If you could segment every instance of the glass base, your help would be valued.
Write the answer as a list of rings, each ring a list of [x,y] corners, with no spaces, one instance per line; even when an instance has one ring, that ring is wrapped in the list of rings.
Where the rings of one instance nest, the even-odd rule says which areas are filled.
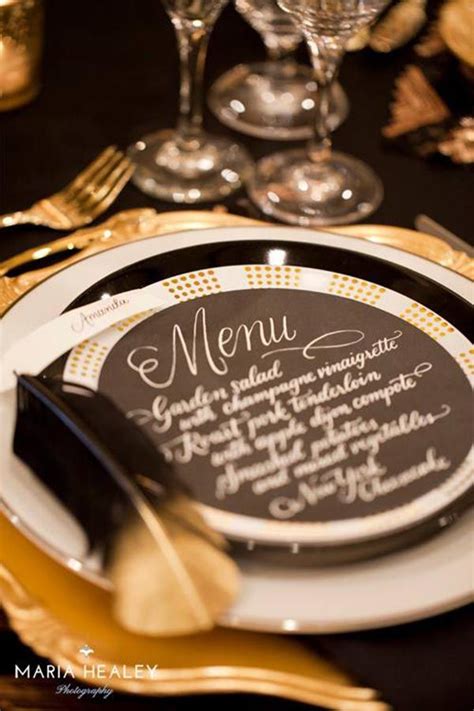
[[[246,150],[233,140],[202,134],[201,138],[189,142],[185,147],[178,144],[176,132],[167,130],[145,136],[130,147],[127,153],[136,167],[131,181],[145,193],[161,199],[177,203],[196,203],[222,199],[242,187],[243,183],[249,179],[253,171],[254,164]]]
[[[311,136],[314,119],[314,98],[317,88],[311,68],[287,61],[267,61],[248,65],[238,65],[219,78],[211,88],[208,97],[209,107],[219,120],[233,129],[249,135],[272,140],[302,140]],[[332,91],[331,110],[329,124],[332,131],[347,117],[349,109],[348,99],[340,85],[335,83]]]
[[[314,226],[345,224],[359,220],[368,216],[378,207],[383,197],[383,186],[376,174],[364,163],[346,154],[333,152],[329,161],[320,164],[309,161],[307,153],[303,148],[274,154],[259,161],[254,176],[249,187],[249,193],[252,200],[264,213],[284,222],[301,225]]]

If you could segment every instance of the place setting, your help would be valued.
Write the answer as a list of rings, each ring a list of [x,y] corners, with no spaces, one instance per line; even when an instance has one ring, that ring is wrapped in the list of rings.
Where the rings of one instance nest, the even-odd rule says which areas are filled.
[[[6,196],[0,217],[0,350],[1,354],[0,605],[3,610],[0,708],[76,709],[98,701],[122,708],[186,709],[199,702],[265,709],[321,708],[360,711],[445,707],[448,695],[457,708],[468,698],[466,606],[472,601],[473,503],[472,388],[474,377],[472,314],[474,255],[468,221],[454,211],[471,175],[472,60],[455,22],[471,10],[453,0],[432,10],[409,2],[286,0],[217,0],[149,2],[138,14],[134,3],[124,3],[108,30],[118,64],[102,69],[118,79],[113,92],[141,96],[122,43],[129,27],[148,73],[162,60],[160,91],[165,114],[150,133],[134,125],[135,107],[121,111],[116,128],[101,127],[107,141],[93,138],[78,166],[62,159],[47,125],[68,119],[67,101],[54,119],[55,102],[71,88],[54,72],[55,34],[68,12],[57,0],[9,0],[0,7],[0,105],[6,140]],[[371,108],[370,82],[386,91],[384,119],[378,124],[377,151],[364,160],[359,108],[380,117],[380,101]],[[79,82],[100,43],[92,36],[87,58],[79,52],[84,17],[70,31],[70,80]],[[109,108],[106,88],[94,107],[77,107],[73,125],[84,125],[83,146]],[[428,686],[446,638],[455,668]],[[177,117],[173,127],[172,95],[162,91],[172,64],[179,76]],[[108,23],[107,10],[85,3],[99,35]],[[32,159],[22,183],[9,141]],[[242,62],[229,68],[225,44]],[[391,188],[391,170],[398,170],[399,195]],[[423,668],[418,681],[408,679],[417,662]],[[104,79],[90,75],[91,96]],[[38,158],[51,152],[43,178]],[[145,41],[157,35],[153,59]],[[42,129],[46,146],[34,145]]]

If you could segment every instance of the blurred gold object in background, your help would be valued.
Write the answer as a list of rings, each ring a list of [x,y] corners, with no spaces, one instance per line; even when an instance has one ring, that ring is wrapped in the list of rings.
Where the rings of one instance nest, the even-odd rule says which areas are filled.
[[[391,7],[373,27],[366,27],[361,30],[349,40],[346,47],[347,51],[357,51],[367,46],[379,53],[388,53],[409,43],[420,31],[427,21],[426,8],[427,0],[402,0]]]
[[[397,79],[395,84],[394,99],[390,107],[391,115],[390,122],[382,130],[383,135],[388,138],[393,138],[417,129],[421,127],[439,123],[446,119],[450,116],[450,111],[428,81],[420,67],[413,65],[408,65]]]
[[[437,18],[430,23],[426,31],[414,47],[415,53],[419,56],[425,58],[430,58],[435,56],[446,50],[446,45],[440,34],[439,27],[439,19]]]
[[[459,58],[465,67],[474,68],[474,0],[447,0],[441,4],[436,18],[432,20],[427,30],[415,46],[415,52],[422,57],[432,57],[448,49]],[[367,46],[378,52],[387,53],[395,50],[407,44],[417,35],[427,22],[427,0],[400,0],[392,5],[381,19],[370,28],[364,28],[348,41],[347,51],[357,51]]]
[[[371,48],[379,52],[386,53],[403,46],[416,36],[427,20],[425,9],[426,5],[426,0],[403,0],[389,10],[372,31],[369,43]]]
[[[470,164],[474,163],[474,117],[462,117],[458,122],[451,130],[446,139],[439,143],[438,150],[441,154],[450,157],[453,162],[457,163]]]
[[[474,0],[450,0],[443,5],[440,11],[439,26],[440,35],[448,47],[462,62],[470,67],[474,66]]]
[[[0,0],[0,111],[5,111],[19,107],[33,99],[38,94],[40,83],[40,64],[42,48],[43,20],[43,5],[42,0]]]

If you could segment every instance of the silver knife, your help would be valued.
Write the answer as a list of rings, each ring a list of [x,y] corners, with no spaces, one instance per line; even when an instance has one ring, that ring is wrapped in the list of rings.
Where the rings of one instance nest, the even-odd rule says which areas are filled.
[[[420,214],[416,216],[414,223],[417,230],[442,239],[455,249],[462,250],[469,256],[474,258],[474,248],[467,242],[428,216],[423,214]]]

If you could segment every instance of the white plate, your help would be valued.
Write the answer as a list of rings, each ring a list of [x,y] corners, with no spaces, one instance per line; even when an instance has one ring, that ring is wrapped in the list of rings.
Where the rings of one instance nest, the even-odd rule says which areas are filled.
[[[377,559],[338,567],[305,569],[275,567],[265,564],[242,563],[243,589],[239,600],[222,621],[224,625],[250,629],[295,632],[340,632],[402,623],[440,613],[467,603],[472,599],[472,550],[473,518],[468,515],[441,534],[418,546]],[[333,246],[372,255],[409,268],[436,281],[469,300],[473,286],[465,278],[418,257],[351,238],[286,227],[237,227],[195,231],[148,239],[110,250],[73,265],[45,281],[23,297],[7,312],[2,322],[2,350],[6,349],[25,334],[57,315],[83,291],[111,273],[142,259],[184,247],[217,242],[229,242],[247,239],[296,241]],[[1,446],[1,494],[4,508],[18,527],[41,548],[83,576],[103,584],[94,561],[84,559],[86,544],[82,531],[11,453],[11,439],[14,422],[14,405],[11,397],[4,396],[0,402],[2,425]]]

